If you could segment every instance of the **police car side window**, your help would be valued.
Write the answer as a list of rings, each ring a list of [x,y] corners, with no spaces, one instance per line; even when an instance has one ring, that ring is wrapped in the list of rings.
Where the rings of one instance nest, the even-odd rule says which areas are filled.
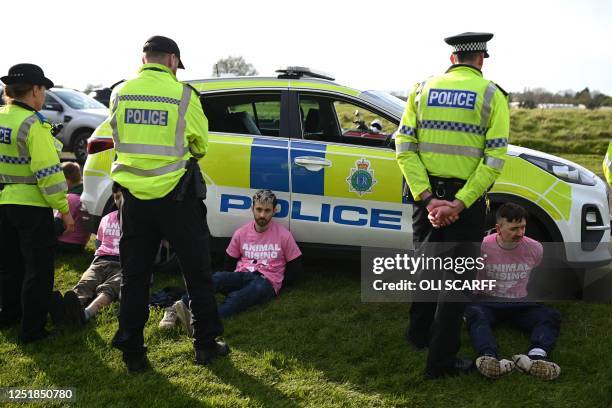
[[[364,146],[383,147],[388,136],[397,129],[397,125],[372,111],[346,101],[342,101],[331,97],[316,95],[301,94],[299,99],[300,113],[302,120],[303,139]]]
[[[362,107],[343,101],[334,101],[334,108],[341,127],[342,143],[355,144],[369,146],[380,146],[384,145],[388,135],[392,134],[397,128],[396,124],[373,112]]]
[[[303,138],[309,140],[315,140],[331,142],[340,142],[340,133],[338,124],[333,113],[332,100],[328,98],[310,95],[300,95],[299,101],[300,113],[302,121],[302,128]]]
[[[280,93],[263,93],[257,94],[207,95],[202,96],[202,105],[209,122],[209,131],[215,132],[271,136],[280,136],[280,120],[281,110]]]

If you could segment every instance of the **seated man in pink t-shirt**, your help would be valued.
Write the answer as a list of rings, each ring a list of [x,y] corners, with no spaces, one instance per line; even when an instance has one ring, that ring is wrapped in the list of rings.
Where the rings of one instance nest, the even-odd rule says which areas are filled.
[[[83,325],[97,314],[100,309],[110,304],[119,298],[122,273],[119,255],[119,245],[121,234],[120,215],[123,199],[120,184],[114,183],[112,190],[113,199],[118,209],[108,214],[102,218],[97,232],[95,256],[89,268],[85,271],[80,280],[73,288],[65,293],[63,299],[65,316],[68,321],[77,325]]]
[[[276,197],[271,190],[258,190],[253,197],[252,210],[254,219],[236,230],[227,249],[223,272],[215,272],[212,277],[216,292],[225,295],[225,299],[218,307],[219,314],[224,317],[236,314],[254,305],[266,303],[275,297],[288,280],[294,280],[301,272],[301,252],[290,232],[283,226],[273,220],[277,203]],[[190,311],[187,306],[188,298],[186,296],[167,309],[164,317],[160,323],[160,328],[173,328],[177,316],[191,336],[192,331]]]
[[[464,312],[473,345],[479,355],[476,361],[476,366],[480,373],[489,378],[497,378],[512,371],[515,366],[525,372],[542,379],[549,380],[557,378],[560,372],[559,366],[549,360],[549,355],[555,344],[560,328],[560,314],[552,308],[534,302],[516,301],[527,297],[527,286],[532,270],[540,264],[543,256],[543,248],[540,243],[528,237],[524,236],[528,215],[523,207],[508,202],[500,207],[496,215],[496,233],[486,236],[481,245],[481,256],[485,259],[484,268],[477,273],[480,280],[495,280],[495,287],[490,291],[480,294],[479,302],[468,305]],[[494,323],[505,321],[519,328],[531,333],[530,346],[526,355],[520,354],[513,356],[512,361],[506,359],[498,360],[497,345],[492,330]]]
[[[87,230],[83,221],[82,216],[80,198],[83,191],[82,179],[80,166],[76,163],[72,162],[65,162],[61,165],[68,187],[68,191],[67,198],[69,206],[69,210],[75,223],[75,227],[73,232],[65,232],[63,223],[60,212],[55,210],[55,216],[56,220],[55,224],[58,237],[57,239],[58,243],[56,248],[58,252],[71,253],[82,252],[90,238],[90,234]]]

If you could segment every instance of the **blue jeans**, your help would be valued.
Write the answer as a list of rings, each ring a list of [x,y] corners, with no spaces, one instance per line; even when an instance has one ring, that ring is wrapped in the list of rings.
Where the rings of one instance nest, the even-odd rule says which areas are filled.
[[[531,332],[530,341],[530,348],[540,348],[549,353],[554,347],[560,328],[560,315],[558,311],[549,307],[532,302],[520,303],[479,302],[470,304],[466,307],[465,315],[473,346],[479,355],[489,354],[497,357],[497,346],[495,338],[492,332],[492,326],[498,322],[506,321],[522,330]]]
[[[215,292],[225,295],[225,299],[218,307],[219,314],[223,317],[227,317],[241,312],[254,305],[266,303],[275,297],[275,292],[271,283],[264,277],[258,273],[242,272],[214,272],[212,278]],[[186,293],[181,300],[187,305],[189,305],[189,299]]]

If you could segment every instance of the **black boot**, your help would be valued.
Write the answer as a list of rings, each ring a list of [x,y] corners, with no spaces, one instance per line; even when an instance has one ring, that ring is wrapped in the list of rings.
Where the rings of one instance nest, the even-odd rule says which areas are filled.
[[[453,366],[443,370],[434,372],[426,369],[425,378],[428,379],[434,379],[448,377],[457,376],[463,374],[468,374],[475,370],[475,366],[472,360],[468,359],[456,358],[455,362]]]
[[[133,373],[138,373],[143,372],[150,369],[150,363],[146,355],[146,352],[123,352],[123,360],[126,365],[128,372]]]
[[[216,341],[214,346],[195,350],[195,364],[202,365],[208,365],[217,358],[225,356],[229,354],[230,350],[229,346],[225,343],[220,341]]]
[[[66,322],[66,317],[64,308],[63,297],[59,291],[53,291],[50,297],[49,306],[49,311],[52,320],[55,326],[61,325]]]
[[[79,299],[77,295],[74,291],[70,290],[64,294],[63,302],[65,313],[68,322],[79,326],[83,326],[87,321],[84,310]]]

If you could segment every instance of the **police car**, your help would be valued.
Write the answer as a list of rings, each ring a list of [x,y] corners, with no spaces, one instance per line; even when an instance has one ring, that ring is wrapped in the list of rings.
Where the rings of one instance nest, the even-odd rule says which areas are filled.
[[[336,249],[367,247],[410,248],[412,244],[411,220],[413,208],[403,196],[404,181],[396,162],[392,135],[397,129],[406,103],[384,92],[355,90],[336,83],[328,76],[298,66],[278,71],[278,77],[236,77],[188,81],[200,94],[203,107],[209,122],[209,152],[200,162],[208,190],[207,203],[210,232],[214,237],[227,239],[241,225],[251,219],[251,197],[258,188],[272,189],[280,199],[276,220],[287,227],[302,246],[323,246]],[[510,145],[503,172],[489,193],[492,209],[509,200],[522,205],[532,214],[527,234],[541,241],[568,243],[563,255],[570,264],[588,266],[607,264],[611,258],[607,245],[611,236],[606,184],[594,174],[572,162],[548,154]],[[84,191],[80,200],[94,224],[112,207],[110,169],[114,154],[112,137],[89,139],[89,155],[84,167]]]

